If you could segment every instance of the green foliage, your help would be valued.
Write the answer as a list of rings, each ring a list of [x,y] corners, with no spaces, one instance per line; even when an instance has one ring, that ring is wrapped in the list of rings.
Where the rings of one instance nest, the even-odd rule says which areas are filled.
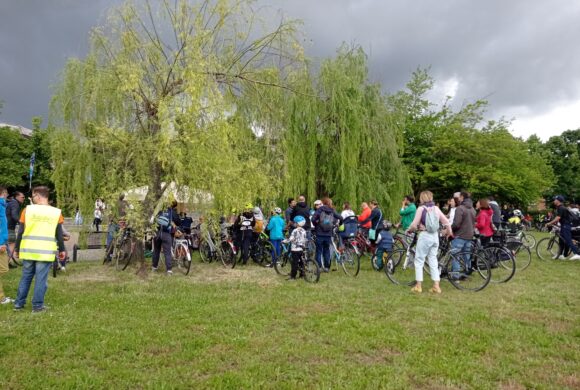
[[[575,130],[569,130],[564,132],[559,136],[553,136],[540,148],[539,152],[546,157],[556,176],[556,181],[552,191],[546,195],[562,194],[571,200],[580,201],[580,129]]]
[[[553,174],[544,157],[536,145],[532,147],[521,139],[513,137],[507,129],[509,123],[490,121],[481,129],[476,128],[483,120],[486,101],[478,101],[467,105],[455,113],[446,102],[438,111],[434,109],[424,96],[433,86],[433,81],[424,70],[417,70],[408,85],[408,91],[402,91],[394,95],[390,100],[393,109],[398,112],[403,123],[405,143],[403,159],[409,170],[415,195],[424,190],[431,190],[439,200],[444,200],[457,191],[464,189],[472,192],[475,198],[493,195],[497,195],[501,200],[516,204],[525,205],[536,201],[552,184]]]
[[[368,82],[367,58],[361,48],[349,49],[343,46],[338,52],[336,58],[327,60],[322,63],[318,77],[313,80],[306,72],[295,82],[305,94],[288,95],[283,127],[285,131],[282,138],[285,164],[283,194],[287,196],[303,193],[312,200],[316,197],[329,196],[338,204],[344,201],[349,201],[356,205],[376,198],[388,214],[395,215],[397,202],[409,188],[407,173],[399,158],[400,132],[382,94],[379,85]]]
[[[54,179],[59,191],[59,201],[80,203],[86,213],[96,196],[103,196],[110,205],[120,192],[143,186],[149,187],[140,218],[143,222],[158,208],[170,183],[176,183],[179,190],[207,193],[213,195],[213,207],[223,210],[237,208],[260,195],[270,199],[276,196],[271,172],[259,153],[262,149],[248,122],[241,120],[236,107],[245,105],[243,97],[247,90],[257,93],[264,89],[282,87],[278,66],[284,61],[286,71],[291,72],[293,62],[300,61],[302,53],[293,36],[293,23],[282,23],[276,30],[264,32],[255,28],[255,15],[248,1],[219,0],[191,2],[183,1],[161,3],[155,8],[148,4],[141,8],[129,2],[112,12],[106,26],[93,31],[91,51],[85,60],[71,59],[65,67],[62,80],[51,104],[52,119],[56,127],[52,144],[55,163]],[[265,108],[262,99],[254,99],[252,105],[256,110]]]

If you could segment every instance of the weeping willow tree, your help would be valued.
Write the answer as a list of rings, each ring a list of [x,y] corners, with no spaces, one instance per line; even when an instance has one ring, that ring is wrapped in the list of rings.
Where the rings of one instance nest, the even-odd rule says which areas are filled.
[[[373,199],[378,200],[384,210],[394,217],[400,200],[409,189],[410,185],[406,170],[399,158],[399,153],[402,146],[402,136],[379,85],[368,82],[367,57],[361,48],[350,49],[342,46],[335,58],[324,61],[316,78],[305,72],[293,79],[294,87],[303,94],[288,94],[281,141],[284,156],[283,186],[282,190],[284,195],[306,194],[310,199],[328,195],[336,202],[349,201],[356,204]]]
[[[137,5],[130,2],[112,10],[105,25],[92,31],[90,52],[85,59],[70,59],[66,65],[51,104],[51,120],[53,125],[52,152],[55,169],[53,177],[60,200],[74,198],[88,211],[96,196],[107,197],[110,204],[120,192],[147,185],[148,191],[135,216],[140,221],[148,220],[160,203],[170,183],[176,183],[179,189],[193,189],[211,194],[215,208],[226,210],[237,207],[260,196],[274,198],[277,190],[268,165],[264,163],[261,145],[252,124],[237,113],[238,107],[253,107],[253,111],[267,111],[267,102],[261,101],[262,90],[285,88],[286,80],[302,60],[302,51],[295,38],[295,25],[290,22],[282,22],[271,30],[260,23],[251,1],[241,0],[181,0]]]

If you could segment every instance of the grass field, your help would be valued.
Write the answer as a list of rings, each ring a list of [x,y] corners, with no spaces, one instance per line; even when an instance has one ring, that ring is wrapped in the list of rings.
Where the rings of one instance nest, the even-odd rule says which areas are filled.
[[[444,281],[440,297],[429,294],[413,295],[408,288],[392,285],[383,273],[371,272],[368,258],[363,258],[363,269],[357,278],[349,278],[340,271],[322,275],[319,285],[286,281],[271,270],[252,266],[227,270],[216,264],[202,264],[196,259],[189,276],[149,275],[145,280],[134,275],[136,270],[120,272],[97,263],[71,263],[66,274],[50,279],[46,301],[51,311],[40,314],[30,314],[30,302],[25,312],[13,312],[11,307],[0,307],[0,389],[83,388],[390,388],[509,388],[580,388],[580,294],[579,290],[580,262],[539,262],[535,257],[530,267],[505,285],[493,284],[480,293],[460,292]],[[19,269],[3,278],[6,292],[14,297],[20,274]]]

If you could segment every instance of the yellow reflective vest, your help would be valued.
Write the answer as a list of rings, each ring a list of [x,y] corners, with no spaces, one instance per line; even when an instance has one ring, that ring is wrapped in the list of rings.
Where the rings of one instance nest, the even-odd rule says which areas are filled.
[[[26,207],[25,216],[25,226],[19,251],[21,259],[26,260],[51,262],[55,260],[58,250],[55,236],[56,230],[61,213],[61,210],[48,205],[30,205]]]

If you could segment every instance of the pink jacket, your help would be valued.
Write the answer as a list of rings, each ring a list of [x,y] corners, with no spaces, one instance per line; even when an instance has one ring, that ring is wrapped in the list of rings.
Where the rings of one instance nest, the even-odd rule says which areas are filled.
[[[480,234],[486,237],[489,237],[493,235],[493,230],[491,226],[492,222],[493,211],[491,208],[487,209],[482,208],[476,216],[476,220],[475,227],[479,230]]]

